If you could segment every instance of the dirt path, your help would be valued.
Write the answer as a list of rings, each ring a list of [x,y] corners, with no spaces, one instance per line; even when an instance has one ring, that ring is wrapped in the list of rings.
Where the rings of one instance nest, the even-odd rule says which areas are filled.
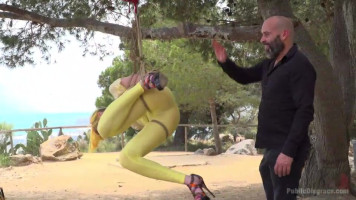
[[[116,199],[133,200],[143,200],[192,199],[191,195],[188,189],[183,185],[151,179],[138,175],[122,168],[117,160],[119,153],[97,153],[93,154],[86,154],[79,160],[64,162],[45,162],[41,164],[33,164],[28,166],[7,168],[0,169],[0,187],[3,187],[7,200],[29,199],[33,200],[42,199],[60,200],[79,199],[103,199],[112,200]],[[256,200],[264,199],[264,194],[258,170],[258,166],[262,156],[223,155],[215,156],[204,156],[183,152],[152,152],[147,157],[164,165],[188,174],[193,173],[202,175],[210,190],[214,192],[217,199],[229,200],[244,199]]]
[[[86,154],[79,160],[64,162],[47,162],[21,167],[0,168],[0,187],[3,187],[7,200],[90,200],[94,199],[109,200],[165,200],[169,199],[182,200],[189,200],[193,198],[186,186],[147,178],[131,172],[121,167],[117,160],[119,153],[96,153],[92,154]],[[264,193],[258,167],[262,156],[227,155],[209,156],[195,155],[191,153],[181,152],[152,152],[147,157],[166,166],[170,167],[187,174],[194,173],[202,175],[208,187],[216,196],[215,200],[261,200],[265,199]],[[303,200],[355,200],[356,198],[352,196],[346,195],[339,196],[327,195],[314,198],[307,198]]]

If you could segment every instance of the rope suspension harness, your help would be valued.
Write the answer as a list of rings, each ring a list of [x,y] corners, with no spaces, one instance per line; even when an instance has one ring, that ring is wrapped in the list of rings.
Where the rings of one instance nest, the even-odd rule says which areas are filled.
[[[140,28],[140,22],[139,17],[138,6],[139,0],[122,0],[128,2],[130,7],[130,3],[134,4],[135,9],[135,13],[134,14],[135,18],[133,22],[132,23],[132,36],[131,49],[130,56],[134,63],[134,73],[139,73],[141,80],[144,76],[146,72],[145,69],[144,59],[143,55],[142,44],[142,34]],[[129,11],[130,13],[130,9],[129,7]]]

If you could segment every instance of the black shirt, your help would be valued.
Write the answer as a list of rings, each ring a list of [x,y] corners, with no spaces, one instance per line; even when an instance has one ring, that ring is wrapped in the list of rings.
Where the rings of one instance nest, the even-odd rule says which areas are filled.
[[[306,57],[298,49],[297,45],[294,44],[287,54],[281,60],[278,64],[274,66],[275,59],[267,59],[252,67],[248,68],[238,67],[235,63],[228,59],[225,63],[219,63],[223,70],[227,74],[238,83],[245,84],[261,81],[262,89],[262,99],[259,107],[258,122],[258,129],[256,139],[256,148],[271,148],[280,150],[283,153],[294,158],[299,147],[304,146],[310,146],[308,134],[308,128],[310,123],[313,119],[314,110],[313,106],[315,82],[316,80],[316,73],[312,65]]]

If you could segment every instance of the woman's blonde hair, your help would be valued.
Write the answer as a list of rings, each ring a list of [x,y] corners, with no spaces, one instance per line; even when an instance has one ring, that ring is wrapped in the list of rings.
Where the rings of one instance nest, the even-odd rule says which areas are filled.
[[[104,140],[103,139],[100,135],[97,129],[97,128],[99,121],[100,117],[99,117],[98,113],[106,111],[105,110],[105,108],[100,108],[93,112],[93,113],[90,118],[91,130],[90,137],[89,148],[89,152],[93,152],[98,146],[100,140]]]

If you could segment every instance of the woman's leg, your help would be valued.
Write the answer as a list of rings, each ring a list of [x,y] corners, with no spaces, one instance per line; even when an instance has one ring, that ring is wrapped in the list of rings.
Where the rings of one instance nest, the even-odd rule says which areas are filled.
[[[130,141],[121,152],[119,160],[122,166],[134,172],[150,178],[179,183],[183,184],[186,176],[185,174],[178,172],[147,159],[142,158],[147,154],[164,142],[169,135],[175,130],[179,122],[179,111],[175,103],[172,95],[168,88],[166,88],[162,91],[154,90],[147,91],[143,94],[143,98],[147,107],[151,119],[137,135],[133,138]]]
[[[135,86],[125,92],[108,106],[105,111],[102,115],[99,121],[98,127],[98,131],[100,135],[104,138],[111,137],[116,135],[122,133],[128,129],[131,125],[133,123],[147,112],[147,111],[140,99],[140,96],[144,93],[144,89],[138,82]]]
[[[182,173],[163,166],[153,161],[143,158],[143,156],[150,152],[161,144],[166,140],[166,135],[161,126],[158,124],[150,122],[133,138],[127,144],[124,149],[120,152],[120,156],[119,161],[122,166],[127,169],[134,172],[147,177],[155,179],[178,183],[183,184],[185,179],[186,175]]]
[[[119,160],[122,166],[132,171],[147,177],[162,180],[184,184],[187,184],[190,188],[195,186],[193,196],[204,194],[201,190],[202,177],[196,179],[191,176],[178,172],[152,161],[142,158],[147,154],[164,142],[169,135],[175,130],[179,122],[179,111],[172,94],[168,87],[161,91],[155,89],[143,91],[143,87],[138,83],[134,88],[126,92],[121,96],[119,101],[117,100],[109,106],[103,115],[98,128],[100,134],[102,132],[109,136],[115,135],[125,130],[134,122],[145,114],[149,115],[150,121],[145,126],[125,147],[121,152]]]
[[[176,128],[179,122],[179,111],[174,99],[173,95],[169,89],[170,88],[166,88],[162,91],[157,93],[157,90],[152,90],[145,92],[142,97],[146,103],[150,111],[151,117],[151,123],[154,122],[161,126],[161,131],[171,134]],[[184,175],[183,182],[176,182],[186,184],[190,189],[195,199],[201,199],[207,195],[201,190],[202,184],[206,187],[202,177],[195,175]],[[177,175],[167,170],[166,174],[159,175],[162,180],[169,180],[173,181],[177,179],[182,180],[182,174]],[[147,155],[145,153],[149,152],[144,150],[143,155]],[[173,113],[177,113],[176,115]],[[160,176],[164,176],[163,178]],[[213,196],[213,194],[209,191]]]

